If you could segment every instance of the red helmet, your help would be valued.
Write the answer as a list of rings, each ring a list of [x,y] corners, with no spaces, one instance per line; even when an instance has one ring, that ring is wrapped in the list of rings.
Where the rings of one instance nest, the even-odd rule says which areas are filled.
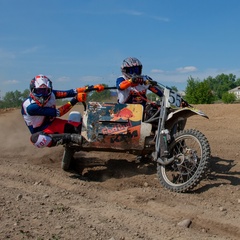
[[[52,90],[52,83],[50,79],[43,75],[37,75],[31,80],[30,85],[30,91],[31,91],[30,95],[36,102],[39,106],[43,106],[47,103],[51,96]]]
[[[138,76],[142,74],[142,63],[137,58],[131,57],[127,57],[129,58],[124,59],[122,64],[121,67],[121,71],[123,75],[127,78],[131,78],[134,75],[138,75]]]

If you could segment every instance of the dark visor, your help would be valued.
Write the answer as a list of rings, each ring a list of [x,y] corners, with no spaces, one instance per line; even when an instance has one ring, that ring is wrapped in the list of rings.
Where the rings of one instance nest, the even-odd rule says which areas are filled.
[[[34,95],[41,96],[49,96],[50,92],[51,94],[51,89],[49,88],[36,88],[32,91],[36,94]]]
[[[143,69],[139,66],[134,66],[136,67],[130,67],[126,68],[126,73],[128,74],[132,74],[141,75],[141,70]]]

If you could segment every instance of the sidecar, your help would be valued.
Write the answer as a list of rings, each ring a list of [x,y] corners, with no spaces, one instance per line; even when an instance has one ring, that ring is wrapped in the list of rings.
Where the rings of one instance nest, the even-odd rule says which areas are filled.
[[[77,140],[65,145],[65,148],[62,160],[62,170],[68,170],[75,151],[88,151],[123,152],[144,156],[151,157],[152,160],[157,162],[157,172],[160,183],[166,188],[175,192],[186,192],[193,188],[204,178],[207,173],[211,152],[209,143],[204,134],[195,129],[185,129],[186,122],[189,117],[196,115],[206,118],[208,118],[206,114],[183,101],[187,105],[183,105],[181,96],[176,92],[169,88],[165,87],[163,96],[160,102],[148,103],[143,110],[143,105],[137,104],[126,104],[110,103],[90,102],[87,106],[84,104],[85,109],[82,121],[82,128],[79,136],[72,135],[71,137],[76,137]],[[74,121],[74,117],[70,113],[69,117]]]
[[[84,112],[82,120],[82,128],[81,135],[82,139],[81,144],[70,143],[64,146],[65,148],[62,160],[62,170],[69,170],[70,164],[75,152],[82,151],[95,151],[118,152],[125,152],[143,156],[151,154],[156,151],[156,131],[158,127],[158,117],[154,117],[143,121],[144,111],[143,106],[139,104],[99,103],[101,102],[89,102]],[[171,136],[177,132],[184,129],[187,118],[193,115],[199,115],[208,118],[205,114],[199,110],[189,107],[176,109],[168,108],[173,112],[169,112],[166,121],[166,127],[169,131]],[[69,121],[80,121],[74,118],[79,115],[72,111],[69,115]],[[156,113],[159,117],[159,108]]]
[[[143,114],[143,106],[138,104],[127,104],[109,103],[89,102],[86,111],[84,112],[83,119],[83,123],[82,130],[81,134],[83,138],[81,149],[84,150],[89,150],[118,151],[131,152],[129,153],[140,152],[146,148],[146,138],[149,138],[151,135],[152,126],[150,123],[146,123],[142,122]]]
[[[127,152],[133,154],[139,155],[151,153],[155,149],[155,144],[153,140],[154,136],[152,132],[152,124],[143,122],[142,120],[143,116],[143,106],[138,104],[101,103],[97,102],[89,102],[84,112],[82,120],[82,127],[81,134],[82,140],[81,144],[77,144],[71,143],[64,146],[64,151],[62,159],[62,169],[66,171],[68,170],[75,152],[82,151],[97,151],[120,152]],[[80,113],[74,111],[69,114],[69,121],[80,121]]]

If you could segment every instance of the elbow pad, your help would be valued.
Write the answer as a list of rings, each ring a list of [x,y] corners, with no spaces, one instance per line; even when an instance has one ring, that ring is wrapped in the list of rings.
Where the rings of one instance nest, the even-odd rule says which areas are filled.
[[[125,80],[119,84],[119,86],[120,90],[124,90],[131,86],[132,83],[131,80]]]

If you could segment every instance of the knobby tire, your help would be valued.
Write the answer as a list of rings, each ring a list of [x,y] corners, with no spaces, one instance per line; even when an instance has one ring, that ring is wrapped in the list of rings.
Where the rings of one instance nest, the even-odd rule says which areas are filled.
[[[189,129],[187,130],[183,130],[175,134],[172,141],[169,146],[169,151],[171,156],[175,156],[178,158],[167,166],[163,166],[158,163],[157,170],[157,174],[160,182],[163,186],[171,191],[176,192],[183,193],[189,191],[199,184],[201,180],[205,178],[207,171],[208,173],[210,157],[211,156],[209,143],[207,139],[204,134],[197,130],[193,129]]]

